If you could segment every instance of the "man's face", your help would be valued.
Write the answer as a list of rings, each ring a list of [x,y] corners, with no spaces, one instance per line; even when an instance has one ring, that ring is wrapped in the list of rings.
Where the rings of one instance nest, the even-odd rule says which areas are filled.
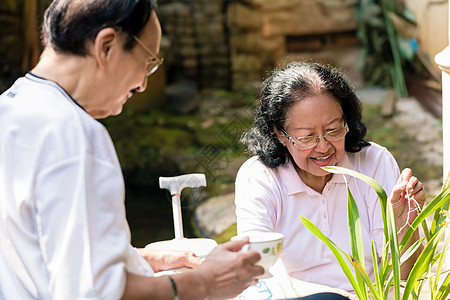
[[[142,33],[138,38],[139,40],[133,48],[127,51],[122,48],[119,55],[115,55],[111,62],[111,66],[107,71],[106,86],[101,87],[105,89],[101,113],[96,114],[95,118],[103,118],[112,115],[116,115],[120,114],[126,101],[136,92],[144,92],[147,86],[147,72],[150,65],[154,65],[155,60],[160,48],[161,36],[161,30],[160,23],[155,13],[153,11],[149,21]],[[123,45],[124,39],[122,39],[122,47]]]

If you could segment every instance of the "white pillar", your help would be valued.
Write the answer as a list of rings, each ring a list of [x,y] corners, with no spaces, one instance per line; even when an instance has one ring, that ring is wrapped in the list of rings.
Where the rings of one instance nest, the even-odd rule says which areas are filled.
[[[443,182],[450,176],[449,171],[450,172],[450,117],[450,44],[447,47],[435,56],[435,61],[439,66],[442,71],[442,119],[443,141]],[[450,265],[450,249],[447,249],[444,263],[446,267]],[[447,21],[449,28],[449,44],[450,42],[450,4],[449,7],[449,16]],[[445,234],[448,238],[450,235],[450,229],[445,229]]]
[[[442,71],[442,101],[443,143],[443,176],[445,181],[450,171],[450,105],[450,44],[442,51],[435,56],[435,61],[439,66]],[[449,30],[450,28],[450,21],[449,23]]]

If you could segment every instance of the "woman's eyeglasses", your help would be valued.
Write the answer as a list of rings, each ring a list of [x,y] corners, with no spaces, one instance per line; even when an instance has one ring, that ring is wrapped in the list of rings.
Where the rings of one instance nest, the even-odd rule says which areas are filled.
[[[306,150],[315,147],[319,142],[321,138],[329,142],[337,142],[343,139],[346,135],[349,130],[347,123],[345,125],[339,128],[327,131],[321,136],[314,134],[294,139],[283,129],[282,131],[292,144],[299,150]]]
[[[153,57],[152,63],[147,66],[147,70],[146,75],[147,77],[154,73],[162,64],[164,62],[164,58],[160,58],[151,51],[139,38],[134,35],[133,34],[133,38]]]

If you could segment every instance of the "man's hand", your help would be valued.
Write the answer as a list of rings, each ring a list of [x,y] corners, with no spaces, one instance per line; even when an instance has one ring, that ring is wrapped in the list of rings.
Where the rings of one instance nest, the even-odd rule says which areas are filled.
[[[232,298],[238,295],[249,286],[257,283],[256,277],[264,274],[264,269],[260,266],[254,264],[260,260],[260,255],[257,251],[239,252],[243,245],[248,244],[248,238],[242,240],[232,241],[222,244],[215,248],[201,265],[194,270],[202,280],[204,286],[208,289],[207,293],[212,299],[219,298]]]

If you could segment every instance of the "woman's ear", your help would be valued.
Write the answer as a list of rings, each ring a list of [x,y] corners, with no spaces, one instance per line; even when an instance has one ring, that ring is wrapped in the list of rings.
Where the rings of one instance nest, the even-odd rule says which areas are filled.
[[[285,147],[289,141],[288,140],[288,139],[283,132],[279,130],[275,127],[274,126],[273,130],[281,144],[283,144]]]

